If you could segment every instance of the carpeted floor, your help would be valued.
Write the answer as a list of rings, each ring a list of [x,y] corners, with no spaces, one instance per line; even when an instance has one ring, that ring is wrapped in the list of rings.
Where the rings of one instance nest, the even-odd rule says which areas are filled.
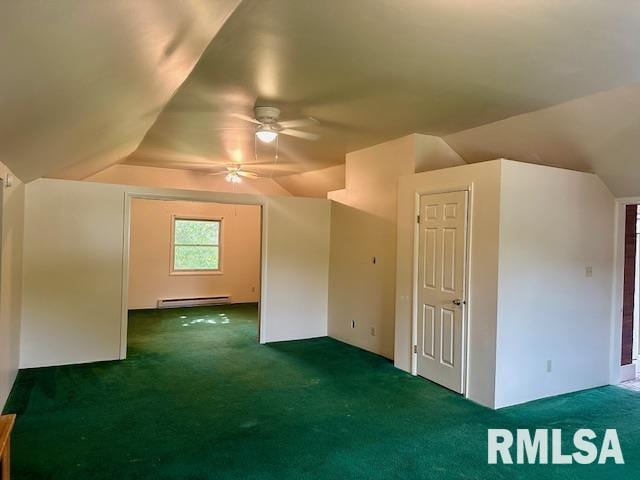
[[[5,411],[19,414],[13,437],[13,479],[155,479],[374,479],[507,478],[637,478],[640,471],[640,394],[616,387],[606,387],[531,403],[495,412],[485,409],[423,379],[413,377],[394,368],[387,360],[328,338],[264,345],[257,344],[256,307],[244,305],[209,308],[135,312],[130,315],[129,352],[127,361],[35,369],[21,371]],[[572,433],[578,428],[591,428],[601,435],[604,428],[617,428],[627,465],[551,466],[487,466],[487,428],[563,428]]]

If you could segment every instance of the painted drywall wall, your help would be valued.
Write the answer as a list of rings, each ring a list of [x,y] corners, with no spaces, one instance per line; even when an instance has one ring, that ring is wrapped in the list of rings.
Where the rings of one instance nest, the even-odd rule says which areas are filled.
[[[395,267],[396,209],[396,182],[398,177],[415,172],[415,136],[408,136],[348,154],[346,160],[346,188],[337,194],[328,194],[333,201],[331,216],[331,236],[328,331],[330,336],[345,342],[392,359],[394,354],[393,343],[393,331]]]
[[[413,273],[414,263],[415,201],[418,194],[471,187],[471,208],[468,309],[468,357],[467,394],[470,399],[490,407],[498,408],[549,396],[607,384],[609,379],[614,220],[614,198],[602,181],[595,175],[504,160],[498,160],[407,176],[399,179],[398,216],[398,261],[396,295],[396,328],[395,365],[405,370],[411,370]],[[586,275],[589,266],[593,275]]]
[[[260,205],[238,205],[198,202],[168,201],[134,198],[131,203],[131,215],[128,306],[131,309],[156,308],[158,299],[175,298],[188,298],[218,295],[230,295],[233,303],[258,302],[260,293],[261,220]],[[209,274],[171,274],[172,244],[172,225],[174,216],[183,217],[222,219],[221,252],[222,271]]]
[[[262,318],[261,341],[266,342],[326,335],[326,317],[329,239],[329,201],[320,199],[301,199],[290,197],[272,197],[164,189],[156,189],[60,180],[41,179],[27,184],[26,192],[23,301],[20,367],[30,367],[120,359],[121,333],[122,291],[125,287],[124,269],[126,197],[130,195],[172,198],[178,200],[262,205],[264,209],[262,292]]]
[[[122,189],[112,186],[70,181],[48,180],[37,180],[26,185],[23,301],[21,339],[21,368],[114,359],[119,357],[122,281],[122,270],[124,195]]]
[[[261,305],[263,316],[267,321],[263,323],[261,333],[266,342],[280,341],[323,336],[327,336],[327,320],[329,257],[330,203],[325,199],[298,198],[292,197],[279,197],[269,199],[264,220],[267,225],[265,239],[265,261],[262,287],[263,299]]]
[[[496,374],[496,408],[549,396],[607,384],[609,380],[609,348],[614,230],[614,198],[605,185],[596,175],[503,160],[501,183],[499,285]]]
[[[415,171],[416,173],[464,165],[466,164],[465,160],[455,151],[440,137],[425,135],[414,135],[416,154],[415,152],[416,162]]]
[[[0,215],[1,224],[0,265],[0,411],[4,405],[12,387],[19,365],[20,325],[22,281],[22,259],[24,212],[24,186],[20,180],[14,176],[6,166],[0,163],[0,186],[2,197]],[[4,182],[8,175],[12,176],[12,186],[7,187]]]
[[[206,171],[196,171],[181,169],[174,169],[122,164],[117,164],[85,179],[85,181],[146,187],[167,188],[257,195],[278,196],[291,196],[291,194],[280,185],[270,178],[245,179],[240,183],[230,183],[225,180],[224,175],[213,175]]]
[[[469,231],[470,237],[469,262],[470,287],[467,293],[468,329],[468,366],[466,395],[472,400],[490,407],[494,406],[498,269],[499,210],[500,204],[500,160],[456,167],[409,175],[399,179],[398,190],[397,219],[398,224],[396,285],[395,294],[395,365],[406,371],[411,371],[413,324],[412,320],[414,256],[414,240],[416,220],[416,199],[419,194],[458,190],[471,188],[470,203],[471,221]]]
[[[439,137],[414,134],[348,154],[346,160],[346,183],[344,189],[328,193],[328,198],[332,199],[329,299],[329,335],[343,341],[392,359],[394,355],[394,334],[396,253],[397,181],[399,177],[415,173],[416,169],[427,170],[465,163]]]

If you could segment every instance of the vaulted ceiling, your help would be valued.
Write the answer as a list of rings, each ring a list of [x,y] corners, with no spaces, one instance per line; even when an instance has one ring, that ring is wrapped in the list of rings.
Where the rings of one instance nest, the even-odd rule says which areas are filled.
[[[478,127],[447,136],[443,139],[468,162],[476,162],[503,157],[527,162],[596,173],[618,197],[640,196],[640,85],[632,85],[584,97],[547,108]]]
[[[0,158],[26,181],[46,174],[80,179],[115,162],[209,171],[229,162],[255,163],[253,127],[232,115],[238,113],[250,115],[255,103],[280,106],[283,119],[312,116],[321,123],[309,129],[321,135],[318,141],[282,137],[276,175],[319,169],[344,162],[345,153],[412,132],[440,135],[469,162],[501,156],[599,173],[617,195],[638,194],[637,134],[640,74],[640,4],[634,0],[484,0],[476,3],[465,0],[325,0],[311,3],[297,0],[189,1],[38,2],[5,2],[0,17],[0,61],[6,66],[0,79]],[[273,151],[263,147],[256,153],[270,171]]]
[[[96,1],[74,0],[26,0],[1,2],[0,12],[0,160],[9,165],[16,175],[27,181],[64,170],[71,177],[82,178],[124,159],[135,150],[168,101],[192,70],[204,50],[238,4],[240,0],[161,0],[118,0]]]

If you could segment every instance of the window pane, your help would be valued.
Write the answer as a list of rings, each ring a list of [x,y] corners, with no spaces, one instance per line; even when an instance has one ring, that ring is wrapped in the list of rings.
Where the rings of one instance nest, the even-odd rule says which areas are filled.
[[[219,235],[219,221],[182,220],[176,218],[174,231],[175,231],[174,243],[178,245],[184,244],[189,245],[193,245],[198,244],[203,245],[218,245]]]
[[[215,270],[219,269],[219,247],[199,246],[175,246],[174,266],[174,270]]]

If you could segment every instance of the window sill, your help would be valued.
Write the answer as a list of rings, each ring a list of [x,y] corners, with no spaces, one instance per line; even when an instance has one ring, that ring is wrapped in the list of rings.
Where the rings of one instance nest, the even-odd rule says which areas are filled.
[[[220,270],[174,270],[170,272],[170,276],[192,276],[197,275],[195,276],[204,275],[222,275],[224,271]]]

